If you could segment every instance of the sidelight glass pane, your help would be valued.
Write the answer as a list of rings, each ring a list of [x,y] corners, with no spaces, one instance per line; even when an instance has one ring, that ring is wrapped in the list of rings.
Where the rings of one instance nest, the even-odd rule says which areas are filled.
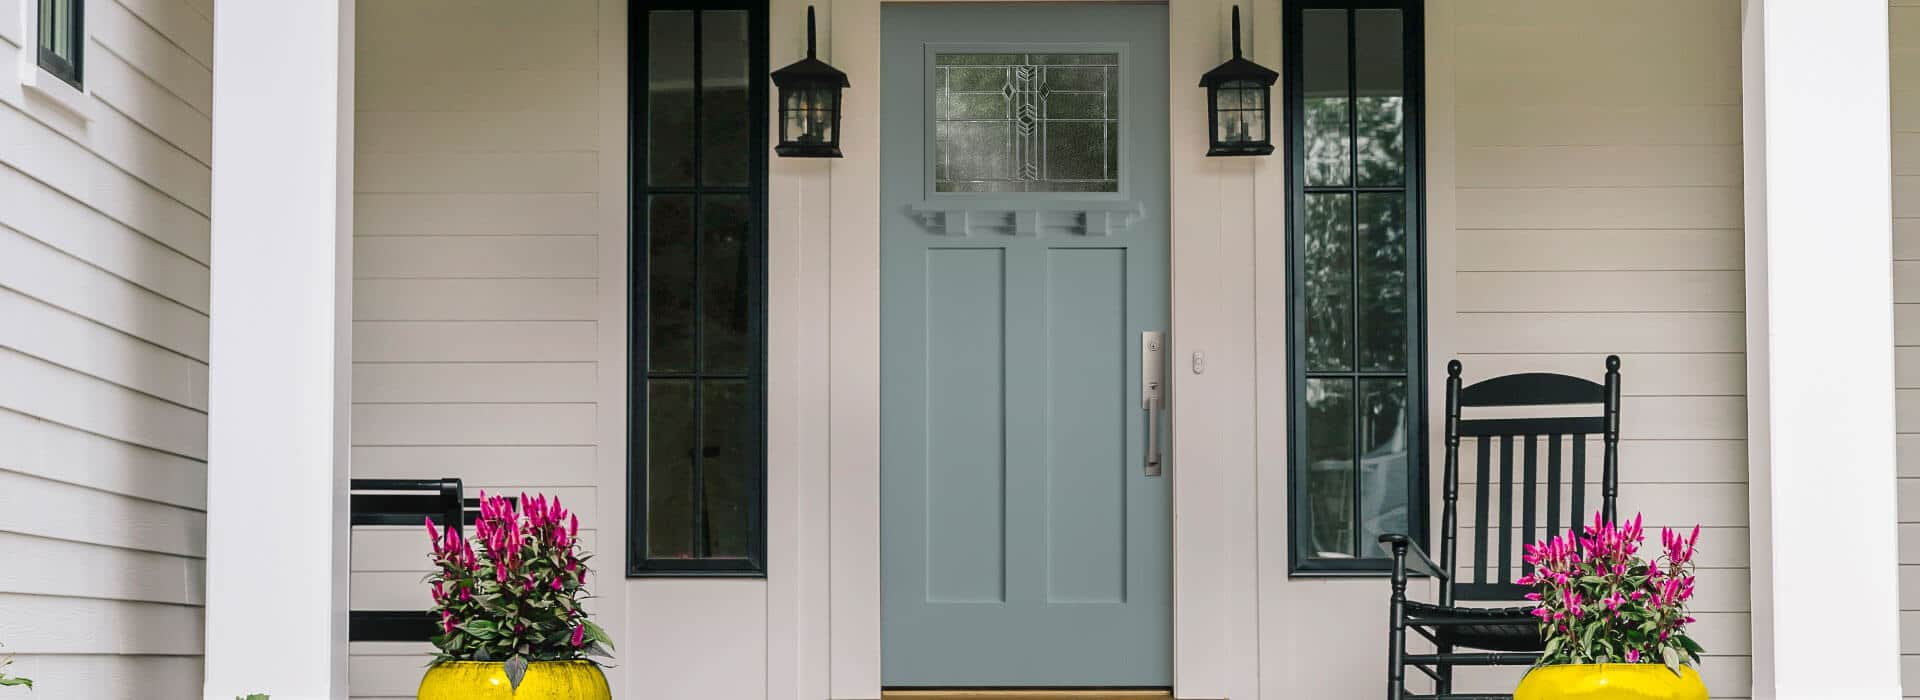
[[[1405,82],[1402,14],[1400,10],[1358,10],[1355,16],[1357,136],[1359,184],[1370,186],[1389,186],[1402,184],[1405,172],[1404,133],[1404,113]]]
[[[747,11],[714,9],[701,15],[701,157],[702,183],[710,185],[737,186],[748,184],[753,136],[749,98],[749,62],[751,54]]]
[[[1405,220],[1405,196],[1399,193],[1362,193],[1358,195],[1359,312],[1359,344],[1361,369],[1398,371],[1406,369],[1409,295],[1407,230]]]
[[[1113,192],[1119,190],[1118,54],[968,53],[935,56],[934,92],[934,190],[942,192]]]
[[[755,503],[749,470],[757,444],[751,437],[757,429],[757,420],[749,410],[751,395],[747,382],[740,380],[709,380],[702,383],[702,457],[704,530],[701,534],[710,557],[743,557],[749,554],[750,509]]]
[[[1300,425],[1292,466],[1299,491],[1294,512],[1296,564],[1300,571],[1360,571],[1382,567],[1376,539],[1384,533],[1421,534],[1411,476],[1423,465],[1420,418],[1422,325],[1419,316],[1418,221],[1408,214],[1418,200],[1418,153],[1409,150],[1408,119],[1419,110],[1409,92],[1407,42],[1408,7],[1386,8],[1297,9],[1288,26],[1302,38],[1290,45],[1286,62],[1299,68],[1298,86],[1281,112],[1290,142],[1298,145],[1291,196],[1299,205],[1294,242],[1299,258],[1290,283],[1299,308],[1292,347]],[[1330,560],[1352,558],[1367,561],[1339,563]],[[1247,101],[1243,95],[1222,103]]]
[[[1401,379],[1361,379],[1362,396],[1359,439],[1360,461],[1358,472],[1360,504],[1358,508],[1361,546],[1370,546],[1381,534],[1409,532],[1408,496],[1410,491],[1408,467],[1410,415],[1406,380]]]
[[[696,261],[692,195],[654,195],[649,202],[647,237],[647,274],[645,285],[648,367],[651,372],[689,372],[695,368],[696,326],[694,293]]]
[[[1307,10],[1303,12],[1302,53],[1303,107],[1303,134],[1306,183],[1310,186],[1335,186],[1349,184],[1351,167],[1351,130],[1348,37],[1348,13],[1344,10]]]
[[[1354,379],[1308,379],[1305,384],[1304,460],[1306,517],[1302,523],[1303,553],[1310,558],[1350,558],[1356,555],[1354,528]]]
[[[54,8],[59,0],[38,0],[38,23],[37,30],[39,46],[57,50],[54,36],[58,16]]]
[[[1307,371],[1349,370],[1353,368],[1353,267],[1352,195],[1344,192],[1305,195],[1303,270],[1306,326],[1303,338]]]
[[[647,113],[648,122],[646,150],[648,162],[648,184],[653,187],[691,185],[694,180],[695,146],[694,89],[695,17],[692,11],[655,11],[649,13]]]
[[[700,256],[700,333],[703,357],[702,370],[708,373],[746,374],[753,356],[750,350],[749,321],[749,239],[751,224],[747,197],[740,195],[708,195],[703,199]]]
[[[659,379],[647,381],[647,418],[646,523],[648,556],[663,558],[689,558],[697,555],[694,545],[694,499],[696,476],[694,449],[695,418],[693,382],[689,380]]]

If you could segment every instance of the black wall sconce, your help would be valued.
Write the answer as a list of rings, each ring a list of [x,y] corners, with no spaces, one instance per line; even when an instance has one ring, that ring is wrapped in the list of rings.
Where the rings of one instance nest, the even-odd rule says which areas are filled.
[[[1278,73],[1242,57],[1239,7],[1235,5],[1232,14],[1233,58],[1203,75],[1200,86],[1208,89],[1210,138],[1209,156],[1269,156],[1274,150],[1271,140],[1271,86],[1277,81]]]
[[[780,118],[779,137],[775,152],[782,157],[842,157],[840,146],[841,100],[842,90],[851,86],[845,73],[816,58],[815,19],[813,6],[809,6],[807,16],[808,48],[806,58],[775,71],[770,76],[778,90]]]

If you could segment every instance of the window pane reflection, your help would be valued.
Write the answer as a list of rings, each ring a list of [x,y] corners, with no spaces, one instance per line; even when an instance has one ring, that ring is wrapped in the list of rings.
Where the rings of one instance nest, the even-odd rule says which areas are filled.
[[[1359,184],[1368,186],[1399,185],[1404,177],[1404,85],[1402,12],[1396,10],[1359,10],[1354,15],[1356,55],[1357,143]]]
[[[1345,185],[1350,181],[1351,160],[1350,101],[1347,12],[1343,10],[1306,10],[1303,19],[1302,54],[1304,153],[1306,183],[1311,186]]]

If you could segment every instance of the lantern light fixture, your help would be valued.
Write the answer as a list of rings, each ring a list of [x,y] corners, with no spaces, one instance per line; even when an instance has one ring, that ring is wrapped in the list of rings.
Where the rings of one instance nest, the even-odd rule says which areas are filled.
[[[1235,5],[1232,14],[1232,58],[1203,75],[1200,85],[1208,90],[1210,139],[1209,156],[1269,156],[1274,150],[1271,140],[1271,87],[1278,79],[1277,72],[1242,57],[1239,7]]]
[[[809,5],[807,15],[807,57],[775,71],[770,76],[778,90],[779,112],[779,137],[775,152],[784,157],[842,158],[840,146],[841,102],[842,90],[850,86],[847,74],[816,58],[815,16],[813,7]]]

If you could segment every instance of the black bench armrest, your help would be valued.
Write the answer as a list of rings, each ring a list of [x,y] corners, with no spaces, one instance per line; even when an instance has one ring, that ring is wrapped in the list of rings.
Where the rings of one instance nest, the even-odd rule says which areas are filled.
[[[1393,557],[1396,572],[1404,575],[1408,570],[1448,581],[1451,576],[1440,565],[1434,562],[1419,544],[1405,534],[1385,534],[1377,538],[1383,549]],[[1410,559],[1408,553],[1413,555]]]

